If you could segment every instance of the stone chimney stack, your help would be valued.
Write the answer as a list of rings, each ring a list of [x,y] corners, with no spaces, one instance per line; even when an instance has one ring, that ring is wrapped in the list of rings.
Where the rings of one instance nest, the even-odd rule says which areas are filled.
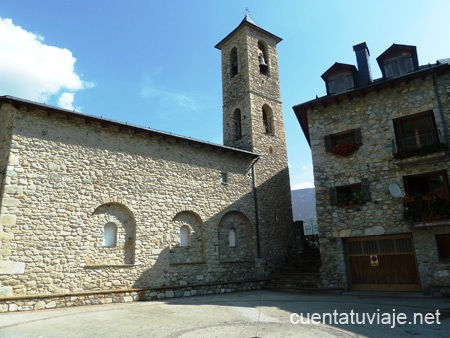
[[[370,53],[367,46],[365,42],[353,46],[353,49],[356,55],[358,70],[358,86],[364,86],[369,84],[372,82],[371,69],[370,71],[369,59]]]

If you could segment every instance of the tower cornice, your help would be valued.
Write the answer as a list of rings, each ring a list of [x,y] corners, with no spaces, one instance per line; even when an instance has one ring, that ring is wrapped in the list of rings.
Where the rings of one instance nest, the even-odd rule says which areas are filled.
[[[245,27],[250,27],[250,28],[260,32],[261,33],[270,37],[275,40],[276,43],[279,43],[283,39],[263,29],[256,25],[254,21],[250,19],[248,15],[245,16],[245,17],[237,27],[223,39],[217,44],[216,43],[215,48],[221,50],[222,46],[234,35],[239,31]]]

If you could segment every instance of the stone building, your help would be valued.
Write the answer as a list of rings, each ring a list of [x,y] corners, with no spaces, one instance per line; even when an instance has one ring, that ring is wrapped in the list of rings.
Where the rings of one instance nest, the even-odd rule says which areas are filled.
[[[311,148],[313,158],[322,267],[321,288],[356,290],[421,291],[425,293],[450,293],[450,230],[449,175],[450,165],[448,154],[450,113],[450,66],[447,59],[423,66],[419,66],[416,46],[394,44],[376,59],[383,78],[372,79],[369,61],[369,51],[365,42],[354,46],[358,66],[336,63],[321,76],[326,83],[327,95],[292,107]]]
[[[0,208],[0,312],[205,294],[258,288],[274,266],[285,260],[289,250],[292,227],[292,217],[286,147],[280,96],[276,45],[281,39],[260,28],[247,15],[236,29],[216,46],[222,52],[224,146],[69,111],[8,96],[0,97]]]

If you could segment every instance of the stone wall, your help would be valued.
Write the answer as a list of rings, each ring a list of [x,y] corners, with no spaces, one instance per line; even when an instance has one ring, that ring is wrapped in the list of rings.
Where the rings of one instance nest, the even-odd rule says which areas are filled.
[[[255,156],[241,152],[124,125],[38,107],[17,109],[4,102],[0,111],[2,120],[9,115],[14,117],[10,143],[11,147],[5,180],[0,219],[0,297],[17,297],[102,291],[106,293],[113,290],[222,283],[229,281],[242,281],[265,277],[267,273],[255,258],[255,215],[250,166]],[[112,223],[117,230],[117,246],[104,247],[104,226]],[[222,230],[233,224],[237,235],[236,247],[230,252]],[[179,247],[179,231],[182,224],[191,228],[191,246]],[[280,233],[261,244],[266,248],[267,260],[271,260],[271,247],[280,250],[278,242],[283,235]],[[220,181],[222,172],[227,172],[228,181],[225,185]],[[271,207],[262,200],[259,206],[263,209]],[[2,149],[6,148],[8,140],[2,139]]]
[[[450,75],[436,75],[443,112],[447,121],[443,121],[431,74],[408,82],[398,83],[392,86],[358,96],[353,95],[352,99],[345,98],[337,103],[309,110],[308,115],[312,149],[317,202],[317,212],[322,260],[323,288],[348,288],[346,261],[343,248],[343,239],[350,237],[406,233],[412,233],[416,250],[417,262],[423,292],[429,292],[437,284],[450,277],[450,263],[439,261],[434,238],[434,233],[450,233],[450,223],[442,221],[438,226],[417,227],[404,220],[402,199],[392,197],[389,191],[389,184],[397,183],[404,193],[403,176],[436,171],[450,169],[448,156],[426,161],[409,164],[393,158],[393,141],[395,137],[393,120],[400,117],[431,110],[443,140],[450,121]],[[371,201],[357,206],[339,207],[330,203],[330,188],[364,182],[369,181]],[[352,156],[342,157],[326,152],[324,136],[349,130],[361,127],[362,145]]]
[[[0,303],[0,313],[5,312],[14,312],[49,309],[89,305],[96,305],[116,303],[124,303],[136,301],[144,301],[165,299],[203,295],[256,290],[262,288],[262,282],[256,281],[246,281],[244,282],[236,282],[205,284],[199,284],[187,286],[153,288],[145,289],[138,289],[107,291],[95,291],[78,293],[62,294],[51,294],[36,296],[12,297],[3,297]]]

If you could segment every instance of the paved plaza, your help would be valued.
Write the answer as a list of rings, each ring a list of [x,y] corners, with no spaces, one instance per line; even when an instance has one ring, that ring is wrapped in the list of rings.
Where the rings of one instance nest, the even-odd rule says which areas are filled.
[[[341,295],[331,294],[305,294],[264,291],[233,293],[180,298],[157,301],[126,303],[78,307],[27,312],[4,313],[0,315],[0,337],[153,337],[342,337],[410,337],[414,336],[435,337],[447,337],[450,330],[450,298],[434,298],[412,293],[361,293],[355,292]]]

